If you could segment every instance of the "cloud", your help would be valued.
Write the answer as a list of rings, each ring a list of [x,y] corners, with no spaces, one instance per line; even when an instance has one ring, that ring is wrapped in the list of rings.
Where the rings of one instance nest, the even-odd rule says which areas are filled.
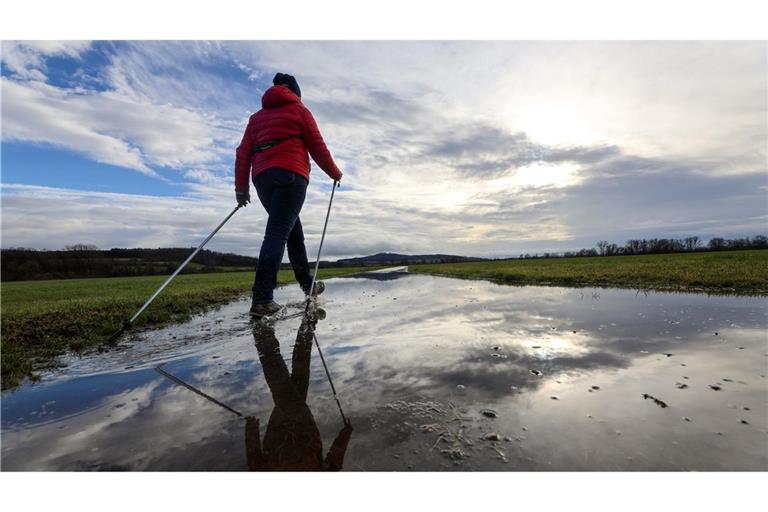
[[[64,55],[76,59],[88,44],[63,44],[52,43],[33,45],[21,43],[4,46],[11,58],[6,64],[12,72],[10,78],[2,78],[3,106],[3,140],[51,144],[78,152],[97,162],[128,168],[159,178],[158,168],[182,169],[186,167],[217,163],[235,146],[235,132],[218,119],[215,111],[206,110],[201,102],[187,107],[180,97],[171,103],[169,96],[139,86],[138,81],[149,73],[122,61],[132,54],[128,51],[111,57],[115,60],[109,67],[101,88],[66,87],[49,84],[45,81],[46,58],[55,55]],[[126,76],[131,76],[135,89],[126,84]],[[190,87],[188,82],[186,89],[200,92],[201,87]]]
[[[259,98],[276,70],[297,75],[305,98],[346,178],[333,207],[326,257],[343,257],[383,251],[434,252],[492,256],[589,246],[599,239],[621,240],[636,236],[710,235],[735,236],[764,231],[766,154],[766,49],[764,43],[560,42],[172,42],[127,42],[78,45],[11,46],[13,74],[3,78],[3,139],[50,144],[71,149],[96,160],[156,176],[173,171],[186,192],[172,198],[5,186],[3,199],[4,245],[59,246],[85,240],[103,247],[143,244],[188,245],[200,234],[185,225],[212,225],[231,207],[233,152],[249,114],[259,108]],[[255,204],[214,241],[231,251],[255,255],[260,243],[263,213]],[[317,245],[330,190],[326,178],[315,165],[302,217],[309,246]],[[104,63],[88,67],[86,85],[75,87],[46,82],[51,54],[81,60],[86,52],[97,52]],[[60,234],[50,238],[37,230],[43,214],[60,224]]]
[[[764,174],[714,175],[703,172],[694,164],[652,159],[620,159],[602,165],[591,174],[589,180],[569,188],[564,195],[550,203],[549,210],[556,216],[567,216],[573,236],[583,240],[597,232],[620,242],[630,238],[664,236],[682,236],[697,235],[707,239],[727,231],[733,236],[748,236],[764,232],[768,215],[768,206],[764,200],[768,191],[768,177]]]
[[[25,79],[45,80],[47,68],[45,63],[46,57],[57,56],[64,56],[74,58],[79,58],[80,54],[89,48],[91,42],[83,41],[24,41],[18,42],[2,41],[2,61],[14,77]]]
[[[534,142],[552,145],[618,145],[628,153],[657,157],[705,158],[738,164],[737,171],[765,162],[766,100],[766,46],[760,42],[340,42],[317,41],[310,44],[303,42],[226,43],[230,52],[253,67],[293,70],[300,80],[309,101],[337,101],[348,90],[380,89],[403,99],[415,100],[461,122],[487,121],[513,132],[525,132]]]

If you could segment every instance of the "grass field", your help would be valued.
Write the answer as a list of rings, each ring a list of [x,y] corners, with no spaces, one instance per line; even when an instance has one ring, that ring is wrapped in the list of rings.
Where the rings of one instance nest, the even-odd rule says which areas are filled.
[[[462,278],[483,279],[505,284],[527,284],[573,286],[618,287],[675,291],[687,291],[767,295],[768,291],[768,250],[688,253],[628,256],[513,260],[448,264],[411,265],[408,270],[414,272]]]
[[[25,377],[34,377],[35,371],[54,364],[56,356],[68,350],[80,350],[98,345],[121,326],[122,321],[133,314],[166,277],[162,276],[13,282],[2,283],[2,389],[15,386]],[[621,287],[644,289],[768,295],[768,251],[743,251],[583,258],[536,259],[409,266],[410,271],[452,277],[490,280],[498,283],[574,286]],[[137,322],[137,326],[158,326],[186,320],[192,315],[233,300],[249,290],[254,272],[229,272],[223,273],[179,275]],[[373,268],[321,269],[320,278],[328,278]],[[291,271],[281,271],[277,280],[282,284],[293,281]]]
[[[142,277],[103,278],[13,282],[1,283],[0,289],[2,301],[1,320],[2,333],[1,342],[2,389],[13,387],[26,377],[34,378],[35,371],[48,367],[55,363],[55,357],[69,350],[79,350],[100,345],[114,332],[121,327],[122,321],[133,315],[156,288],[160,286],[167,276],[147,276]],[[195,314],[230,301],[249,291],[254,277],[253,271],[179,275],[136,322],[136,326],[157,326],[186,320]],[[354,268],[320,269],[319,278],[329,278],[372,269]],[[285,284],[293,281],[292,271],[279,271],[278,283]]]

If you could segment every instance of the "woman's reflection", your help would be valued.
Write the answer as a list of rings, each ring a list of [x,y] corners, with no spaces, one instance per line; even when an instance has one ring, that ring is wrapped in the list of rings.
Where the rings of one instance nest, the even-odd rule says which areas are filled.
[[[347,419],[324,460],[321,437],[313,415],[306,403],[309,381],[313,334],[317,320],[309,318],[305,315],[298,332],[292,355],[292,369],[290,373],[280,352],[279,343],[275,335],[274,326],[263,322],[254,322],[253,333],[260,361],[275,405],[269,419],[262,446],[259,429],[260,421],[252,416],[246,418],[245,439],[248,466],[250,470],[268,471],[285,470],[293,471],[338,470],[342,468],[345,453],[353,428]]]

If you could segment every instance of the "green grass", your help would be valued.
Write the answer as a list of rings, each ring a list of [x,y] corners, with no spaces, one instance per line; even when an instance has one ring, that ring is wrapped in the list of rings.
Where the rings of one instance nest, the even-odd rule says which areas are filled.
[[[133,277],[4,282],[0,284],[2,299],[1,324],[2,330],[1,343],[2,389],[17,386],[25,378],[35,378],[36,371],[55,365],[55,358],[68,350],[79,351],[103,344],[110,335],[120,328],[123,320],[132,316],[168,276]],[[226,303],[250,291],[254,275],[254,271],[179,275],[137,320],[135,327],[150,326],[156,327],[186,320],[195,314]],[[319,278],[332,278],[373,268],[354,268],[320,269]],[[294,281],[292,271],[279,271],[278,284],[284,284]]]
[[[768,249],[745,251],[713,252],[604,257],[513,260],[448,264],[413,265],[408,268],[412,272],[462,278],[483,279],[503,284],[613,287],[678,291],[764,295],[768,294]]]

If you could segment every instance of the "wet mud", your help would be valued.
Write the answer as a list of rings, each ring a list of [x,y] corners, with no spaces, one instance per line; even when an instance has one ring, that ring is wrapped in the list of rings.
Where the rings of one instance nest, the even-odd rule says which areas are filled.
[[[308,321],[300,316],[265,324],[250,322],[247,302],[240,300],[181,325],[131,335],[115,349],[67,360],[67,366],[2,396],[2,470],[299,470],[404,471],[443,470],[538,471],[559,470],[768,470],[768,298],[736,297],[543,287],[516,287],[395,272],[383,272],[330,280],[319,304],[326,313]],[[297,286],[278,289],[277,299],[297,307],[302,295]],[[324,359],[338,395],[337,405],[318,348]]]

